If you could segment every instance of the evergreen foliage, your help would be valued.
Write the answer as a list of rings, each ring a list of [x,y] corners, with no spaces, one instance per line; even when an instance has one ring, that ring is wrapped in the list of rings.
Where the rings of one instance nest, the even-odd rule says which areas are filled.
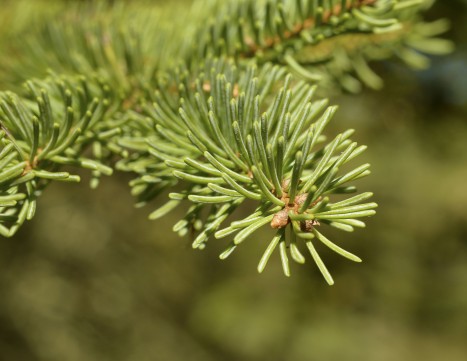
[[[323,96],[339,90],[359,92],[363,84],[378,90],[383,82],[369,67],[370,62],[396,56],[415,69],[428,66],[426,54],[442,54],[451,51],[452,43],[435,37],[448,29],[445,20],[425,24],[419,14],[432,3],[424,0],[311,0],[217,1],[197,0],[188,12],[177,5],[155,7],[147,2],[82,4],[56,8],[34,27],[16,30],[11,36],[23,35],[21,43],[1,45],[15,51],[16,57],[2,56],[3,69],[2,82],[13,89],[0,92],[0,235],[9,237],[16,233],[22,224],[34,216],[38,197],[52,180],[74,182],[80,181],[69,166],[91,169],[91,186],[97,188],[101,175],[111,175],[114,169],[135,174],[129,186],[140,207],[169,190],[169,200],[150,214],[151,219],[160,218],[180,204],[187,206],[186,215],[172,228],[181,235],[194,234],[193,248],[203,249],[209,238],[233,237],[220,258],[225,259],[259,227],[270,226],[275,232],[257,267],[260,273],[277,247],[285,275],[290,275],[289,256],[297,263],[304,263],[303,244],[330,285],[334,281],[314,247],[317,241],[350,260],[361,262],[360,258],[341,248],[325,236],[327,225],[349,232],[366,225],[361,219],[373,215],[377,204],[367,201],[372,195],[371,191],[349,196],[357,190],[352,182],[371,173],[368,164],[360,165],[352,160],[366,149],[350,139],[354,131],[350,129],[330,138],[323,134],[336,109]],[[229,217],[246,202],[254,203],[255,212],[241,220]]]

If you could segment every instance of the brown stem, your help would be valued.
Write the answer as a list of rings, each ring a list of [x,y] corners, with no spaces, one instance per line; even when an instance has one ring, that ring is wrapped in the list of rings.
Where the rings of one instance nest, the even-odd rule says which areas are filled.
[[[277,36],[265,39],[265,45],[262,46],[257,44],[250,38],[246,38],[245,42],[249,47],[249,51],[243,54],[244,57],[254,57],[257,52],[271,49],[283,40]],[[315,19],[310,17],[304,20],[303,22],[296,25],[293,30],[287,31],[283,34],[283,38],[288,39],[299,37],[300,33],[304,30],[311,28],[315,26]],[[323,12],[322,19],[323,23],[328,23],[331,17],[340,15],[342,11],[342,7],[340,4],[336,4],[332,9]],[[347,4],[346,9],[349,10],[367,5],[372,5],[378,0],[359,0],[356,4],[351,0],[347,0]]]

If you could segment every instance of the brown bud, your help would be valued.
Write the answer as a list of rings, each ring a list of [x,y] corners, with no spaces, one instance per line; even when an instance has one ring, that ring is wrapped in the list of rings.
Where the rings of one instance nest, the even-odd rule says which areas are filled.
[[[297,205],[302,205],[305,201],[308,195],[308,193],[304,193],[297,195],[295,198],[294,203]]]
[[[315,225],[320,225],[320,223],[316,220],[306,220],[300,222],[300,227],[302,231],[307,232],[311,232]]]
[[[289,222],[288,210],[286,209],[282,209],[282,210],[278,212],[274,215],[272,220],[270,224],[272,228],[277,229],[285,227]]]
[[[206,92],[210,92],[211,90],[211,84],[208,82],[204,82],[202,86],[202,89]]]
[[[234,84],[232,91],[232,94],[234,98],[237,98],[238,97],[240,92],[239,87],[239,85],[238,84]]]

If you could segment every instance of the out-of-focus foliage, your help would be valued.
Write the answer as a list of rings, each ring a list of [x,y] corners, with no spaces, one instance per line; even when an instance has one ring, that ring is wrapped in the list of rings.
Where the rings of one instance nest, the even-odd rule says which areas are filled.
[[[334,124],[336,130],[351,126],[359,129],[356,139],[373,150],[363,157],[373,165],[373,177],[363,180],[361,186],[373,190],[380,205],[379,216],[372,221],[365,232],[345,236],[348,250],[358,249],[365,267],[353,267],[341,262],[332,252],[321,250],[336,280],[337,287],[328,288],[311,262],[291,280],[282,277],[278,257],[261,276],[243,265],[254,264],[261,255],[271,235],[257,233],[253,242],[219,267],[217,256],[224,246],[215,242],[203,253],[193,254],[191,246],[167,230],[182,214],[158,221],[157,226],[146,220],[146,209],[131,209],[126,179],[105,179],[99,192],[89,190],[84,183],[72,191],[66,185],[56,184],[42,199],[42,212],[12,239],[2,239],[0,249],[0,359],[25,361],[102,360],[258,360],[324,361],[383,360],[465,360],[467,356],[465,340],[467,333],[467,192],[467,91],[464,79],[467,75],[467,2],[439,1],[428,15],[434,19],[445,16],[453,20],[449,37],[457,43],[457,51],[447,58],[437,59],[430,70],[413,73],[391,62],[377,65],[387,85],[381,93],[365,92],[361,97],[345,96],[333,100],[341,105]],[[337,239],[343,234],[336,232],[332,237]],[[53,11],[51,7],[36,11]]]
[[[44,78],[51,69],[57,74],[93,74],[112,82],[113,87],[124,92],[135,86],[139,78],[145,78],[149,81],[156,70],[170,65],[190,44],[189,40],[196,17],[194,16],[188,21],[184,21],[191,13],[181,10],[186,4],[179,1],[169,4],[162,1],[150,1],[140,0],[132,3],[128,1],[43,1],[20,0],[6,3],[4,12],[0,17],[5,26],[0,28],[0,33],[4,33],[0,40],[0,44],[5,51],[15,54],[10,57],[2,57],[0,72],[0,88],[15,89],[23,82],[32,78]],[[185,31],[180,31],[173,26],[174,21],[178,24],[186,24]]]

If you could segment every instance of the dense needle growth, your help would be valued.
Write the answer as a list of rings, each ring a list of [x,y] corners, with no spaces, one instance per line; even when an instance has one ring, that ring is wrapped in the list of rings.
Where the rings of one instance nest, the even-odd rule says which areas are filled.
[[[16,57],[2,56],[2,78],[12,89],[0,92],[0,235],[10,237],[34,215],[39,196],[51,181],[79,182],[79,176],[72,173],[75,166],[92,171],[91,187],[97,187],[101,176],[110,175],[116,170],[136,174],[129,186],[140,207],[169,190],[169,200],[150,214],[151,219],[162,217],[179,205],[186,208],[185,216],[172,228],[181,235],[194,234],[193,248],[203,249],[211,238],[230,240],[220,257],[224,259],[261,227],[271,227],[275,232],[257,266],[261,273],[274,250],[278,250],[285,275],[290,275],[289,258],[298,263],[305,263],[304,251],[309,253],[328,283],[334,282],[315,247],[320,242],[344,257],[357,262],[362,261],[326,237],[327,226],[349,231],[366,226],[363,219],[374,214],[377,205],[369,200],[371,192],[358,193],[353,181],[370,174],[369,164],[360,164],[357,157],[367,148],[351,140],[353,129],[344,130],[338,135],[326,134],[326,127],[336,110],[324,96],[340,90],[357,93],[363,85],[376,89],[382,87],[382,80],[370,69],[369,62],[397,57],[414,68],[426,68],[429,59],[422,53],[441,54],[451,51],[450,42],[435,37],[448,29],[445,20],[425,24],[419,13],[431,5],[429,0],[310,0],[218,1],[196,0],[188,10],[175,5],[158,7],[146,2],[85,4],[54,8],[33,27],[15,30],[25,40],[4,45],[15,51]],[[246,202],[255,205],[254,212],[242,220],[228,217]]]

